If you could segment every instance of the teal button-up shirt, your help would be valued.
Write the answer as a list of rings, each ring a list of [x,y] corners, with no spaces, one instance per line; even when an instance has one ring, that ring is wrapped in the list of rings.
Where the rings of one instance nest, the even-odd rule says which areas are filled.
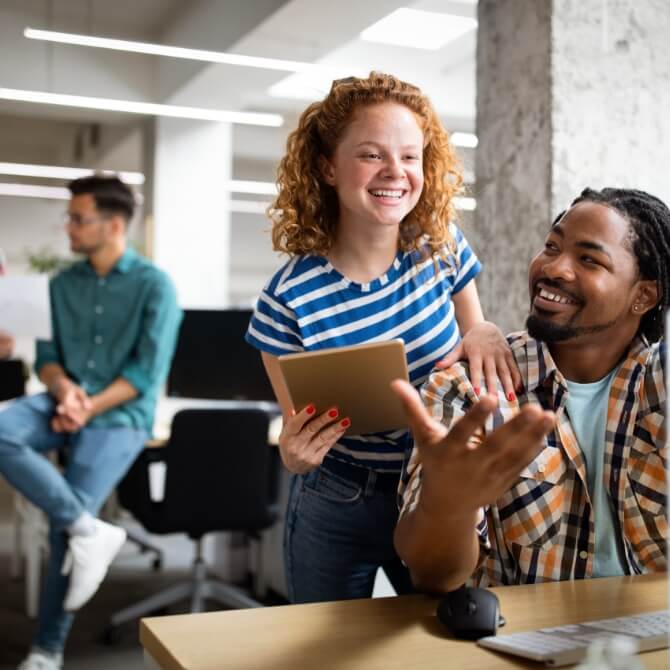
[[[47,363],[57,363],[92,396],[99,393],[119,377],[125,379],[139,392],[137,397],[93,418],[88,425],[96,427],[126,426],[151,432],[158,392],[168,372],[175,346],[182,313],[177,304],[174,286],[166,274],[129,248],[105,277],[98,276],[87,261],[78,262],[52,279],[50,283],[53,335],[52,341],[37,341],[36,372]]]

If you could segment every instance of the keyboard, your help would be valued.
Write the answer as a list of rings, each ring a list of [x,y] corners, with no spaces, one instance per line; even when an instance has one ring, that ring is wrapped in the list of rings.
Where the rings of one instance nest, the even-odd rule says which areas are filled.
[[[650,651],[669,647],[670,633],[670,610],[661,610],[643,614],[591,621],[541,629],[534,631],[506,634],[481,638],[477,643],[486,648],[543,662],[548,666],[559,667],[578,663],[586,656],[587,648],[594,640],[617,636],[625,636],[633,639],[639,652]]]

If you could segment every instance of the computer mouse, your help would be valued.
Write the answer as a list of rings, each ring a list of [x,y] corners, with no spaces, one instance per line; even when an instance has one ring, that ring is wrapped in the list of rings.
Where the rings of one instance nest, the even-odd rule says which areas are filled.
[[[440,622],[445,625],[454,636],[461,639],[476,640],[482,637],[495,635],[498,627],[505,624],[500,614],[499,601],[496,595],[486,589],[470,587],[461,587],[460,589],[450,592],[438,603],[437,616]]]

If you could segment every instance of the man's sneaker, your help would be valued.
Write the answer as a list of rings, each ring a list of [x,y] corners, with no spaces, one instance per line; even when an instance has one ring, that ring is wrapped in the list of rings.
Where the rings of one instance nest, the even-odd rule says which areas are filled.
[[[23,662],[18,666],[18,670],[61,670],[63,666],[63,655],[60,653],[50,653],[35,647],[29,654]]]
[[[126,530],[95,518],[95,533],[88,535],[72,535],[69,540],[69,548],[64,561],[62,571],[63,575],[70,574],[69,588],[64,601],[64,608],[67,612],[79,609],[94,595],[104,578],[112,561],[126,540]]]

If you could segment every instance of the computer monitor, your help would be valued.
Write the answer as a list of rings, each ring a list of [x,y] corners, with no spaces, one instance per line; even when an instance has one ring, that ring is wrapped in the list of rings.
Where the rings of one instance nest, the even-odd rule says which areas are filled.
[[[265,371],[259,351],[246,343],[244,337],[252,313],[250,309],[205,310],[190,309],[185,311],[167,384],[167,395],[171,397],[250,401],[275,401],[275,397]]]

